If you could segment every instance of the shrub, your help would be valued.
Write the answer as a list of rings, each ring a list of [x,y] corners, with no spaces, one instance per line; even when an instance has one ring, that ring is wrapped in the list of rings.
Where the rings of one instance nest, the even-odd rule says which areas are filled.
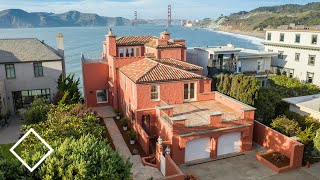
[[[128,132],[128,135],[132,141],[133,140],[136,138],[136,132],[132,130]]]
[[[318,129],[316,133],[316,135],[314,139],[313,140],[315,149],[319,152],[320,152],[320,129]]]
[[[127,127],[129,122],[128,118],[124,117],[122,118],[121,118],[120,122],[123,127]]]
[[[48,113],[47,120],[36,124],[26,125],[22,129],[26,131],[32,128],[55,150],[33,173],[37,175],[34,179],[103,179],[106,177],[110,177],[110,179],[132,179],[132,174],[130,173],[131,165],[128,160],[124,160],[120,154],[112,150],[102,135],[103,130],[99,123],[100,123],[99,119],[94,111],[85,108],[85,106],[81,104],[74,105],[66,105],[56,106],[52,105]],[[34,164],[39,158],[40,153],[31,153],[35,151],[29,151],[27,150],[37,149],[45,152],[42,147],[33,140],[35,138],[28,138],[28,143],[21,143],[23,149],[21,157],[29,164]]]
[[[39,170],[40,177],[43,179],[105,179],[107,176],[107,179],[131,179],[132,175],[130,171],[132,165],[128,160],[124,160],[117,152],[113,151],[109,145],[105,141],[101,141],[93,136],[87,135],[76,140],[72,138],[66,138],[60,146],[55,150],[53,154],[48,157],[41,166]]]
[[[304,152],[304,159],[307,159],[312,156],[312,154],[314,146],[314,139],[316,135],[315,128],[314,130],[314,125],[311,125],[311,126],[307,128],[299,134],[297,136],[300,142],[304,144],[305,145]]]
[[[271,124],[271,127],[276,130],[286,135],[291,137],[296,135],[300,133],[301,129],[299,126],[298,122],[289,119],[285,116],[279,116],[279,117],[273,120]]]
[[[33,124],[38,123],[42,121],[46,121],[47,119],[47,114],[49,110],[49,106],[44,98],[36,98],[31,105],[23,115],[23,123],[28,125],[29,124]]]

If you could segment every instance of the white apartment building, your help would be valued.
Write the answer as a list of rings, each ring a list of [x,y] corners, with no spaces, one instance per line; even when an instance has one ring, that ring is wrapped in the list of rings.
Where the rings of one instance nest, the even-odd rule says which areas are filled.
[[[204,71],[203,75],[210,77],[222,73],[232,73],[239,74],[241,73],[256,77],[261,81],[261,86],[266,86],[268,74],[272,73],[271,64],[272,57],[277,56],[277,54],[270,52],[261,51],[249,49],[239,48],[234,47],[231,43],[226,46],[204,47],[193,48],[187,49],[187,62],[203,67]]]
[[[61,74],[65,75],[65,69],[63,51],[63,38],[62,34],[57,35],[58,51],[38,39],[32,38],[8,39],[0,39],[0,92],[2,111],[10,110],[11,112],[15,112],[20,109],[27,108],[36,96],[41,97],[45,97],[48,101],[57,93],[57,80]]]
[[[312,83],[320,86],[320,26],[312,27],[296,26],[292,24],[288,26],[281,26],[276,29],[266,29],[266,38],[264,43],[266,51],[278,53],[277,57],[273,58],[272,62],[272,66],[277,68],[278,73],[286,74],[289,77],[293,77],[297,78],[302,82],[308,83]]]

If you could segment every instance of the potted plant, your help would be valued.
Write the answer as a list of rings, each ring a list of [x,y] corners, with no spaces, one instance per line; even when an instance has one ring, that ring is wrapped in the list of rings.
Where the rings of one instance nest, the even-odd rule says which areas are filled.
[[[120,118],[121,113],[119,108],[115,108],[117,109],[114,109],[114,113],[116,114],[116,119],[119,120]]]
[[[128,120],[126,117],[123,117],[120,121],[121,125],[123,126],[123,130],[126,131],[127,130],[129,121]]]
[[[135,144],[136,132],[132,130],[128,132],[128,136],[130,137],[130,144]]]

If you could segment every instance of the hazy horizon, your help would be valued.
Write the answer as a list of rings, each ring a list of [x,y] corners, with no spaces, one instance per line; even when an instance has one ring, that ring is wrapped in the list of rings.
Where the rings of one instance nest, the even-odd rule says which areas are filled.
[[[237,0],[225,0],[219,2],[215,0],[200,0],[196,1],[186,0],[30,0],[27,2],[24,0],[14,0],[8,1],[4,0],[0,0],[0,11],[8,9],[21,9],[30,12],[42,12],[63,13],[69,11],[79,11],[83,13],[94,13],[101,16],[116,17],[124,17],[129,19],[133,19],[134,11],[138,11],[138,18],[151,20],[154,19],[167,19],[167,7],[170,3],[172,6],[172,13],[173,19],[193,19],[216,18],[222,14],[227,15],[241,11],[248,11],[263,6],[271,6],[287,4],[306,4],[312,2],[320,2],[313,0],[268,0],[262,2],[258,0],[249,0],[241,2]],[[233,5],[237,4],[237,6]]]

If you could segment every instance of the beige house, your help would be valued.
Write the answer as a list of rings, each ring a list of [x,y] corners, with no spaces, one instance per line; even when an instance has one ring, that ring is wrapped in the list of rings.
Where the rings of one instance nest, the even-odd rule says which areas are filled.
[[[56,87],[56,82],[60,75],[65,73],[63,53],[63,37],[61,33],[57,37],[58,48],[57,50],[49,46],[42,41],[34,38],[4,39],[0,39],[0,93],[2,109],[3,113],[7,111],[15,112],[20,109],[27,108],[36,96],[45,97],[48,101],[54,96],[57,90]]]
[[[283,101],[284,101],[290,104],[290,111],[295,112],[303,116],[311,116],[320,120],[320,94],[316,94],[318,95],[313,95],[296,97],[283,99]]]

